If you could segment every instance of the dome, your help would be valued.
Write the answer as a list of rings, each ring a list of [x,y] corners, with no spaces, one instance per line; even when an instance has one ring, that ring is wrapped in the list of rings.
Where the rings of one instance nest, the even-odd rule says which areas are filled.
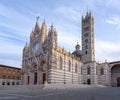
[[[77,42],[77,45],[75,47],[76,50],[72,53],[74,56],[80,56],[81,54],[80,46]]]
[[[72,53],[74,56],[78,56],[77,57],[81,55],[81,51],[80,50],[76,50]]]

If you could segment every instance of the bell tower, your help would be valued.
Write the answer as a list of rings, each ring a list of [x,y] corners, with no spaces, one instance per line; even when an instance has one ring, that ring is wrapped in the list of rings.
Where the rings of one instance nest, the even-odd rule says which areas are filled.
[[[95,61],[95,57],[94,42],[94,19],[92,15],[91,16],[91,12],[87,12],[86,16],[84,18],[82,15],[82,59],[84,63],[91,62]]]

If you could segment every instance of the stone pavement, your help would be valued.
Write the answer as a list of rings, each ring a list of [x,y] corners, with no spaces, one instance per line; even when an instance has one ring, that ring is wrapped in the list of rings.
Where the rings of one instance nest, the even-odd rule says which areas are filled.
[[[97,85],[91,85],[77,84],[45,84],[44,87],[44,89],[64,89],[77,88],[86,88],[99,87],[105,87],[107,86]]]
[[[8,86],[0,86],[0,90],[1,89],[7,90],[5,89],[11,90],[9,89],[15,90],[13,89],[17,90],[30,89],[39,89],[43,90],[48,89],[66,89],[79,88],[87,88],[98,87],[102,87],[100,88],[105,87],[107,86],[97,85],[89,85],[75,84],[45,84],[43,85],[22,85]]]
[[[28,85],[10,86],[0,86],[0,100],[120,100],[120,88],[114,87],[108,87],[97,85],[87,85],[71,84],[67,85],[69,84],[54,84],[50,85]]]

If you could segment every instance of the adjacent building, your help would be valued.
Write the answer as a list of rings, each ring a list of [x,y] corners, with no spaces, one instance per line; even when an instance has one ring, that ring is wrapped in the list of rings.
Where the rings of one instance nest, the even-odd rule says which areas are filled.
[[[94,42],[95,44],[94,37],[94,18],[91,13],[92,12],[87,12],[85,16],[82,16],[81,21],[82,30],[81,35],[82,33],[81,46],[77,43],[75,47],[75,51],[71,53],[60,47],[57,42],[58,33],[57,32],[53,25],[51,25],[49,30],[47,32],[47,26],[45,20],[43,22],[41,26],[40,25],[37,18],[35,27],[30,34],[30,40],[29,45],[27,42],[23,50],[22,67],[22,84],[46,84],[44,83],[53,84],[58,84],[56,83],[63,84],[99,84],[109,86],[120,86],[120,61],[113,62],[109,62],[105,61],[104,63],[97,63],[95,60],[95,51]],[[64,33],[63,36],[64,38]]]
[[[19,68],[14,67],[5,65],[1,65],[0,63],[0,85],[20,85],[21,83],[21,69]]]

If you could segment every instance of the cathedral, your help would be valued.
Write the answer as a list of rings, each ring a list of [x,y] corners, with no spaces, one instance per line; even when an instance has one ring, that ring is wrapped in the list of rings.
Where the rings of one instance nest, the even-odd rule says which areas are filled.
[[[22,66],[22,84],[26,85],[33,84],[84,84],[95,85],[116,86],[120,86],[120,61],[110,62],[105,61],[104,63],[99,63],[95,61],[94,32],[94,18],[91,13],[92,12],[87,12],[85,16],[82,16],[81,21],[81,35],[82,33],[81,46],[77,43],[75,47],[75,50],[71,53],[64,49],[59,46],[58,45],[57,40],[58,34],[56,30],[52,24],[47,32],[47,26],[45,20],[43,22],[41,26],[40,25],[38,21],[38,17],[37,19],[35,27],[30,34],[30,40],[29,45],[27,42],[25,45],[23,49]],[[64,33],[63,36],[64,38]]]

